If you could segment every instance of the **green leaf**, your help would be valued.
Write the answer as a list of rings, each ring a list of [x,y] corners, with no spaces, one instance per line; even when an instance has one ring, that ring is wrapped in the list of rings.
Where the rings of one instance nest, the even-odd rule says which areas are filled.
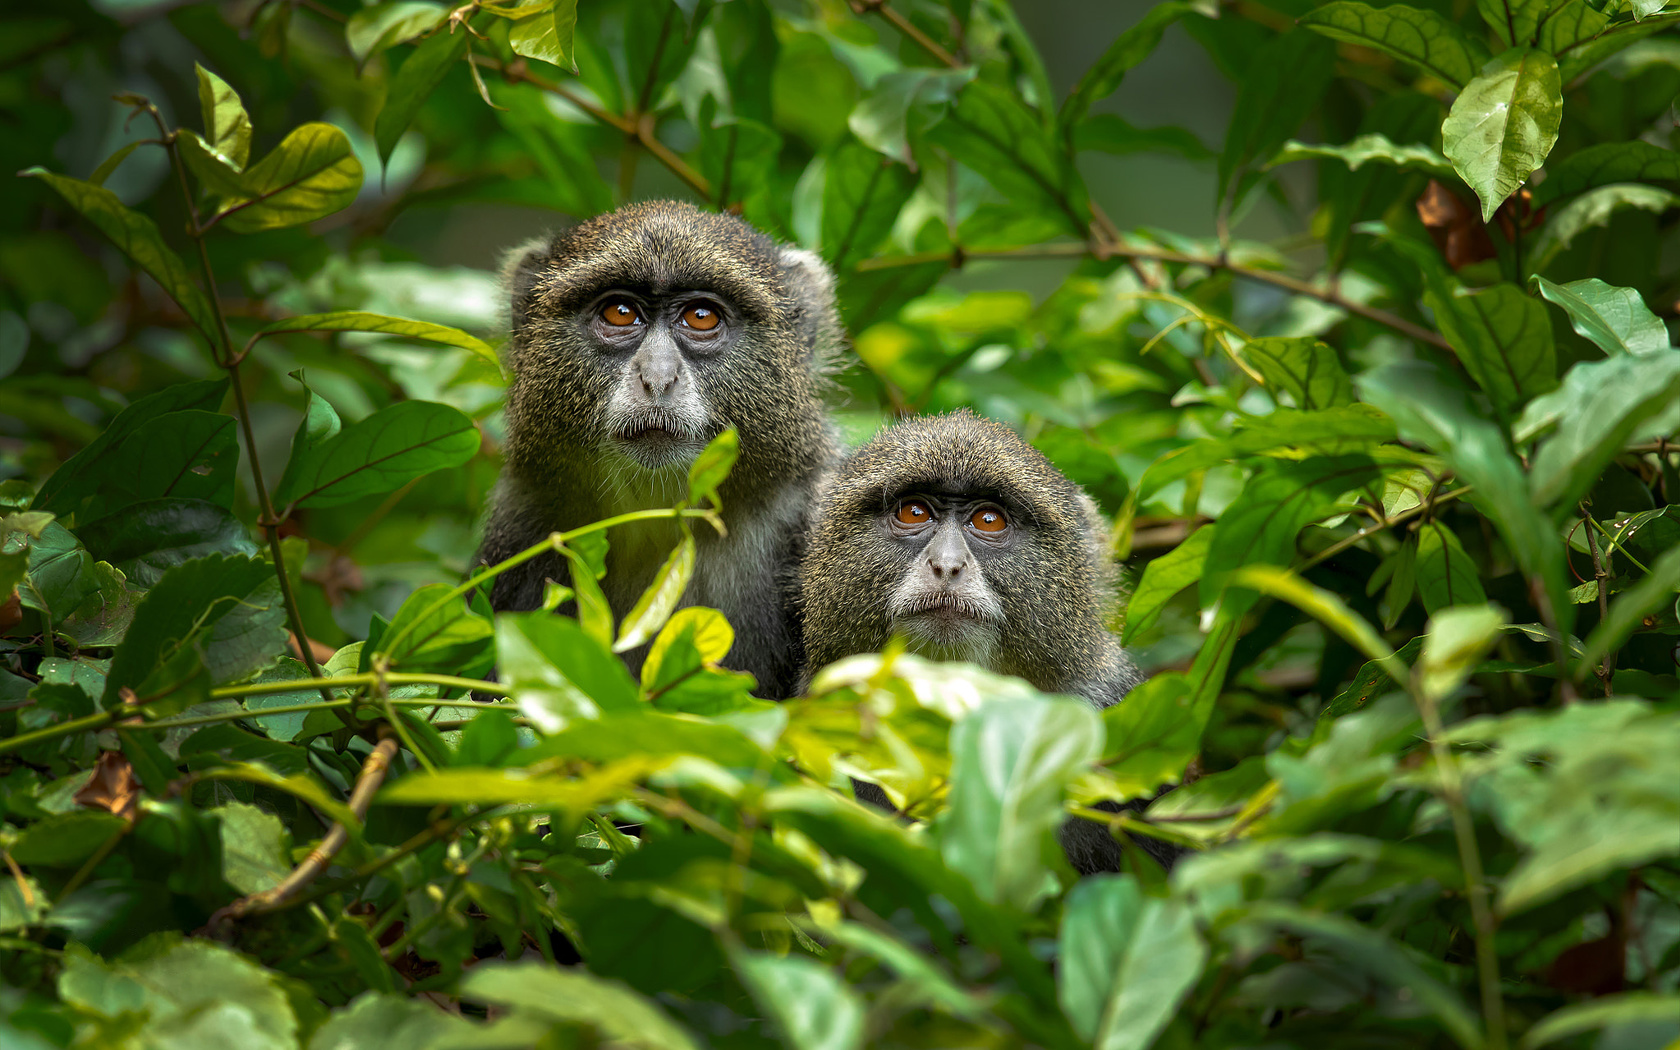
[[[1209,439],[1176,449],[1159,458],[1147,468],[1135,491],[1140,502],[1147,499],[1169,483],[1224,462],[1264,456],[1286,449],[1306,453],[1337,454],[1367,450],[1393,440],[1395,433],[1393,422],[1369,405],[1355,404],[1309,413],[1281,407],[1266,415],[1240,421],[1240,428],[1229,439]],[[1304,389],[1312,380],[1308,377],[1299,377]],[[1280,374],[1275,378],[1287,384],[1287,376]]]
[[[1541,23],[1550,15],[1553,0],[1477,0],[1478,9],[1484,22],[1500,45],[1506,48],[1532,45]]]
[[[911,170],[854,139],[848,139],[827,157],[823,186],[820,243],[824,256],[837,272],[872,254],[886,238],[918,183]]]
[[[515,22],[508,35],[509,45],[516,54],[546,62],[576,73],[577,68],[573,52],[574,35],[577,21],[576,0],[557,0],[550,9]]]
[[[253,132],[252,124],[239,96],[225,81],[199,64],[195,63],[205,143],[216,152],[229,159],[236,170],[242,168],[248,159]]]
[[[279,818],[255,806],[237,802],[227,802],[207,812],[221,818],[222,874],[227,883],[243,893],[257,893],[271,889],[292,871],[288,848],[290,837]]]
[[[1333,77],[1336,48],[1322,37],[1304,29],[1291,29],[1267,42],[1253,55],[1241,85],[1218,164],[1217,191],[1227,205],[1239,204],[1252,180],[1244,177],[1249,168],[1272,157],[1283,142],[1293,135],[1312,111]]]
[[[727,428],[712,439],[691,464],[688,471],[689,491],[687,502],[692,505],[707,501],[717,504],[716,490],[727,478],[735,463],[739,453],[739,437],[737,431],[732,427]]]
[[[1341,146],[1305,144],[1291,139],[1271,160],[1272,165],[1310,159],[1333,159],[1342,161],[1353,172],[1369,162],[1388,165],[1407,171],[1422,172],[1438,179],[1449,179],[1454,173],[1450,161],[1433,149],[1420,144],[1398,145],[1379,133],[1367,133],[1359,136]]]
[[[1680,397],[1680,354],[1621,355],[1600,361],[1578,363],[1567,372],[1559,389],[1530,403],[1516,428],[1518,435],[1532,435],[1555,423],[1555,433],[1543,442],[1531,462],[1531,480],[1534,501],[1543,506],[1570,507],[1590,488],[1606,465],[1652,419],[1661,415]]]
[[[618,641],[613,646],[613,652],[623,653],[643,644],[656,634],[675,610],[693,575],[696,551],[694,538],[685,531],[678,545],[667,558],[654,580],[620,624]]]
[[[1434,12],[1397,4],[1377,8],[1349,0],[1339,0],[1310,10],[1298,23],[1334,39],[1383,51],[1460,90],[1469,84],[1489,58],[1485,47],[1461,28]]]
[[[1147,797],[1163,784],[1177,782],[1199,751],[1206,720],[1192,708],[1194,692],[1183,673],[1157,673],[1130,691],[1121,702],[1103,709],[1101,716],[1108,744],[1102,761],[1116,785],[1130,797]]]
[[[1172,597],[1202,577],[1206,556],[1217,526],[1209,525],[1199,528],[1171,551],[1150,561],[1127,602],[1124,637],[1129,643],[1149,629],[1158,619]]]
[[[20,173],[44,180],[154,280],[181,308],[210,344],[217,346],[219,335],[210,302],[191,278],[183,261],[165,242],[155,223],[149,218],[124,206],[116,195],[102,187],[33,167]]]
[[[387,407],[354,424],[309,451],[290,476],[291,484],[276,490],[275,498],[278,503],[310,507],[337,506],[366,496],[393,491],[418,476],[464,464],[476,454],[482,441],[471,419],[449,405],[423,401],[404,401]]]
[[[1434,313],[1438,325],[1468,373],[1485,392],[1502,416],[1557,386],[1555,345],[1545,306],[1514,285],[1503,283],[1472,291],[1459,287],[1432,287],[1424,301]]]
[[[699,1044],[656,1003],[618,981],[601,978],[580,968],[558,968],[535,961],[512,962],[492,960],[473,966],[460,981],[460,993],[466,998],[586,1026],[598,1033],[603,1044],[647,1050],[699,1050]]]
[[[484,1034],[464,1018],[439,1009],[423,999],[368,990],[337,1011],[310,1037],[307,1050],[430,1050],[434,1047],[470,1043]],[[368,963],[390,970],[379,957],[379,948],[361,925],[347,918],[335,925],[340,932],[336,939],[343,945],[350,927],[356,928],[372,947],[372,957]]]
[[[176,144],[181,157],[205,193],[213,197],[238,197],[243,193],[244,177],[239,166],[229,158],[219,153],[191,130],[183,129],[177,133]]]
[[[362,8],[351,15],[345,25],[346,44],[360,66],[373,56],[391,47],[412,39],[438,26],[448,12],[445,5],[427,0],[396,0]]]
[[[79,520],[94,521],[145,501],[169,498],[201,500],[226,508],[232,505],[239,452],[233,416],[189,409],[172,412],[139,425],[99,466],[100,484],[88,501],[77,512]]]
[[[599,577],[584,555],[568,546],[560,549],[572,568],[572,596],[576,604],[578,621],[588,635],[604,646],[611,646],[614,630],[614,619],[610,605],[598,581]]]
[[[1066,139],[1085,118],[1093,104],[1111,95],[1120,85],[1126,73],[1153,54],[1166,30],[1194,8],[1190,4],[1170,0],[1150,7],[1141,19],[1121,33],[1086,71],[1059,109],[1056,120],[1061,135]]]
[[[500,370],[501,364],[496,352],[488,343],[459,329],[439,324],[360,311],[336,311],[332,312],[297,316],[270,323],[259,332],[259,336],[288,332],[348,331],[385,333],[443,344],[469,350]]]
[[[1267,337],[1252,340],[1243,347],[1242,357],[1256,368],[1273,392],[1285,392],[1292,398],[1297,408],[1305,410],[1326,409],[1351,404],[1353,400],[1351,381],[1334,350],[1325,343],[1309,337]]]
[[[78,527],[77,533],[95,560],[112,563],[136,587],[149,590],[168,569],[183,562],[215,553],[249,555],[260,553],[248,527],[223,506],[202,500],[182,499],[160,499],[131,504],[120,513]]]
[[[1504,628],[1507,617],[1499,607],[1486,604],[1454,606],[1433,614],[1429,622],[1417,670],[1421,692],[1438,702],[1449,698],[1480,665]]]
[[[239,196],[221,200],[214,220],[231,230],[248,233],[305,224],[343,209],[354,200],[363,182],[363,170],[342,130],[329,123],[309,123],[292,130],[276,149],[242,173]]]
[[[55,520],[45,525],[38,536],[28,542],[28,558],[23,582],[18,585],[18,596],[23,606],[41,611],[55,625],[69,617],[84,600],[100,588],[92,558],[73,535]],[[14,532],[5,545],[15,547],[18,541],[18,534]]]
[[[847,125],[860,142],[902,164],[909,165],[915,163],[909,144],[910,125],[913,120],[919,133],[928,119],[922,110],[949,102],[974,76],[973,69],[943,70],[920,67],[889,72],[880,77],[852,111]]]
[[[152,675],[180,654],[199,650],[214,683],[233,681],[251,674],[281,657],[286,642],[285,615],[273,566],[262,559],[218,554],[185,562],[168,570],[139,603],[132,627],[114,654],[103,697],[105,707],[116,703],[123,688],[140,689]]]
[[[220,379],[174,385],[135,402],[120,412],[100,434],[82,450],[68,460],[43,483],[31,503],[32,508],[66,516],[76,511],[88,497],[96,495],[106,481],[105,465],[112,452],[149,422],[172,412],[191,410],[212,411],[220,405],[228,389],[228,380]]]
[[[1368,659],[1377,663],[1401,686],[1406,683],[1406,669],[1394,652],[1369,623],[1333,593],[1310,584],[1293,572],[1276,566],[1255,564],[1242,567],[1229,576],[1229,586],[1248,588],[1288,601],[1335,631]]]
[[[1537,208],[1595,187],[1619,183],[1651,182],[1680,183],[1680,153],[1640,140],[1629,142],[1600,143],[1588,146],[1547,167],[1546,178],[1535,190],[1534,203]]]
[[[1669,335],[1665,324],[1649,310],[1637,289],[1612,286],[1596,278],[1589,278],[1558,285],[1537,274],[1533,278],[1543,296],[1564,310],[1576,332],[1591,341],[1608,355],[1658,353],[1670,349]]]
[[[427,584],[412,592],[395,614],[383,635],[381,648],[391,659],[394,666],[404,671],[437,671],[466,676],[486,665],[494,632],[490,621],[474,613],[460,597],[442,601],[452,588],[442,584]]]
[[[1567,1038],[1606,1028],[1625,1025],[1634,1028],[1647,1025],[1680,1023],[1680,994],[1636,991],[1611,994],[1557,1009],[1533,1024],[1524,1035],[1520,1045],[1523,1050],[1530,1050]]]
[[[1616,212],[1632,207],[1659,215],[1680,206],[1680,196],[1668,190],[1634,183],[1605,185],[1587,191],[1557,210],[1547,222],[1533,244],[1532,265],[1542,269],[1559,252],[1569,247],[1576,237],[1587,229],[1606,226]]]
[[[1556,141],[1562,115],[1562,86],[1556,59],[1544,52],[1518,46],[1490,60],[1456,98],[1443,127],[1443,151],[1463,180],[1481,200],[1483,222],[1490,222],[1496,209],[1543,163]]]
[[[731,963],[761,1008],[772,1019],[788,1050],[854,1050],[864,1045],[866,1012],[864,1002],[835,971],[813,959],[737,949],[731,953]]]
[[[109,839],[127,830],[128,822],[113,813],[82,810],[72,810],[32,824],[20,834],[8,848],[8,854],[21,865],[54,868],[74,868],[87,859]]]
[[[1465,552],[1455,534],[1439,519],[1426,522],[1418,528],[1415,576],[1418,591],[1427,612],[1431,615],[1448,606],[1481,604],[1487,600],[1479,578],[1479,567]]]
[[[963,88],[955,106],[929,131],[928,140],[949,150],[956,159],[974,170],[1016,206],[1044,212],[1076,236],[1084,236],[1088,220],[1086,191],[1080,176],[1042,121],[1013,91],[979,79]]]
[[[987,700],[952,727],[950,749],[952,764],[949,810],[938,832],[941,852],[950,868],[967,876],[982,899],[1030,912],[1056,883],[1044,860],[1062,816],[1061,799],[1064,785],[1102,753],[1103,731],[1099,714],[1084,702],[1047,697]]]
[[[1579,661],[1579,667],[1589,669],[1601,661],[1607,653],[1623,644],[1634,632],[1643,626],[1644,619],[1652,613],[1673,604],[1676,590],[1680,590],[1680,548],[1668,551],[1652,564],[1650,572],[1630,588],[1622,592],[1610,603],[1607,615],[1586,639]]]
[[[736,633],[720,611],[702,607],[689,607],[677,611],[654,640],[642,665],[642,691],[650,693],[663,689],[707,666],[714,666],[723,659],[733,645]]]
[[[408,56],[389,81],[385,102],[375,121],[375,138],[381,162],[386,162],[415,115],[452,66],[466,56],[469,45],[469,34],[464,30],[457,32],[439,32],[421,42]]]
[[[288,374],[305,390],[305,411],[293,436],[287,463],[276,491],[281,492],[290,491],[298,482],[297,474],[313,450],[342,431],[342,423],[337,413],[328,401],[315,393],[305,380],[303,369],[298,369]]]
[[[1181,900],[1144,896],[1134,876],[1102,874],[1081,880],[1065,898],[1058,944],[1058,1000],[1077,1033],[1097,1050],[1148,1050],[1198,980],[1208,955],[1189,907]]]
[[[376,797],[380,805],[415,805],[470,804],[484,806],[519,804],[559,809],[580,814],[627,793],[631,787],[665,764],[663,760],[632,759],[611,763],[585,776],[558,776],[551,774],[534,774],[525,768],[448,768],[410,774],[384,787]],[[617,724],[608,724],[607,731],[622,731]]]
[[[1584,0],[1568,0],[1547,16],[1541,27],[1538,45],[1540,49],[1559,57],[1561,75],[1565,83],[1572,82],[1581,71],[1632,41],[1618,42],[1613,36],[1608,40],[1600,40],[1610,23],[1609,18]],[[1606,49],[1604,53],[1596,54],[1595,44]]]
[[[636,685],[622,663],[604,643],[590,636],[576,621],[543,612],[499,615],[495,625],[497,664],[509,694],[536,728],[550,734],[559,732],[575,719],[595,719],[606,713],[639,711],[640,707]]]
[[[1195,133],[1186,128],[1172,125],[1137,128],[1115,113],[1101,113],[1084,118],[1073,130],[1073,148],[1078,151],[1094,150],[1119,155],[1139,153],[1172,153],[1194,162],[1204,162],[1216,156]]]

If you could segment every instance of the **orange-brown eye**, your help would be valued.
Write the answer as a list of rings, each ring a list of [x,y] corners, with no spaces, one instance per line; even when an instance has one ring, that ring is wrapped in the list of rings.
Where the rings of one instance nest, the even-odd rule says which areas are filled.
[[[976,510],[970,518],[970,524],[977,530],[982,532],[993,533],[1001,532],[1008,527],[1008,522],[1002,510],[993,506],[987,506]]]
[[[641,321],[641,316],[635,307],[627,301],[621,300],[615,300],[606,304],[602,309],[600,315],[601,319],[609,325],[616,327],[625,327],[633,325]]]
[[[895,514],[896,519],[899,523],[907,525],[918,525],[931,521],[932,515],[930,508],[924,503],[914,500],[907,500],[900,504]]]
[[[681,315],[682,322],[690,328],[700,331],[710,331],[719,324],[719,313],[714,304],[701,300],[687,305]]]

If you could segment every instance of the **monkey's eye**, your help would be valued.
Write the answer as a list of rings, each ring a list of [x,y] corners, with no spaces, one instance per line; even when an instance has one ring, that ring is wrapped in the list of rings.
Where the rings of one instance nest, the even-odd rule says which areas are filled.
[[[617,327],[626,327],[640,323],[642,319],[638,310],[629,302],[622,300],[614,300],[604,305],[600,314],[601,319],[610,326]]]
[[[716,305],[706,300],[698,300],[687,304],[681,315],[681,322],[688,327],[697,331],[711,331],[719,325],[720,316]]]
[[[906,500],[900,504],[895,513],[895,518],[900,524],[909,525],[920,525],[932,520],[932,511],[926,504],[916,500]]]
[[[989,533],[996,533],[1004,531],[1008,526],[1007,518],[1002,510],[994,506],[988,506],[977,509],[971,516],[969,522],[972,527],[979,531]]]

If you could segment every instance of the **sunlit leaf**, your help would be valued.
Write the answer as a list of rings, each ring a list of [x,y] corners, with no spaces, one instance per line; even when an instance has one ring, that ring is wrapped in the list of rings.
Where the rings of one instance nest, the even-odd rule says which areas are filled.
[[[667,558],[649,586],[620,624],[618,639],[612,648],[616,652],[626,652],[648,641],[662,628],[675,609],[687,587],[694,570],[696,551],[694,538],[685,532],[678,545]]]
[[[860,997],[833,970],[814,959],[740,950],[734,953],[731,961],[758,1003],[768,1013],[791,1050],[853,1050],[864,1045],[865,1009]]]
[[[1556,60],[1547,53],[1518,46],[1490,60],[1461,91],[1443,125],[1443,151],[1466,184],[1474,190],[1481,202],[1483,222],[1490,221],[1495,211],[1546,159],[1557,139],[1562,113],[1562,87]]]
[[[1436,178],[1447,178],[1453,175],[1451,163],[1438,152],[1426,146],[1415,144],[1400,145],[1390,141],[1386,135],[1371,133],[1359,136],[1344,145],[1307,144],[1291,140],[1273,157],[1271,163],[1280,164],[1298,160],[1326,158],[1340,160],[1355,172],[1368,163],[1389,165],[1408,171],[1422,172]]]
[[[462,330],[439,324],[360,311],[337,311],[329,313],[312,314],[286,318],[266,325],[258,335],[294,332],[350,331],[385,333],[467,349],[500,369],[500,361],[495,351],[490,345]]]
[[[550,63],[575,73],[577,69],[573,54],[573,38],[577,21],[576,0],[557,0],[550,9],[518,20],[509,31],[508,44],[516,54]]]
[[[1497,606],[1483,604],[1471,605],[1466,604],[1444,609],[1431,617],[1417,670],[1419,687],[1424,695],[1439,701],[1447,698],[1462,685],[1477,668],[1497,640],[1507,617]]]
[[[229,159],[236,169],[242,168],[248,159],[253,130],[249,117],[238,94],[222,79],[202,66],[195,64],[201,113],[204,129],[204,140],[210,148]]]
[[[1337,0],[1309,11],[1299,23],[1332,38],[1386,52],[1459,89],[1470,83],[1488,58],[1487,49],[1472,36],[1435,12],[1393,3],[1379,8],[1348,0]]]
[[[345,25],[345,39],[352,54],[360,64],[384,50],[417,36],[437,26],[447,13],[446,5],[428,0],[396,0],[362,8],[351,15]]]
[[[1614,287],[1594,277],[1558,285],[1537,274],[1534,280],[1543,296],[1563,309],[1577,333],[1590,340],[1607,354],[1625,353],[1636,354],[1661,352],[1670,349],[1669,335],[1665,324],[1649,310],[1637,289]]]
[[[1129,598],[1126,611],[1125,638],[1131,639],[1144,633],[1156,622],[1172,597],[1198,580],[1202,575],[1208,549],[1217,525],[1200,527],[1171,551],[1150,561]]]
[[[249,233],[304,224],[337,212],[353,202],[362,184],[363,171],[343,131],[329,123],[308,123],[294,130],[267,156],[250,166],[241,176],[239,196],[220,200],[215,219],[230,230]]]
[[[306,506],[334,506],[367,496],[393,491],[414,478],[466,462],[479,450],[481,439],[471,420],[455,408],[434,402],[404,401],[387,407],[346,428],[310,450],[289,476],[290,484],[276,490],[276,502]]]

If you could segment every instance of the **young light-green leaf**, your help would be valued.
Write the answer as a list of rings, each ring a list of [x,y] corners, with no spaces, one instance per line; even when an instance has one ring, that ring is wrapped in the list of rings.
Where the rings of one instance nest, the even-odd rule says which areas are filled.
[[[345,25],[346,43],[359,64],[390,47],[408,40],[437,26],[448,15],[448,7],[433,0],[397,0],[362,8],[351,15]]]
[[[316,507],[333,506],[371,495],[392,491],[418,476],[464,463],[477,453],[482,439],[472,421],[454,407],[432,402],[404,401],[380,410],[310,450],[290,477],[290,484],[276,491],[275,499],[282,503]]]
[[[678,545],[668,557],[652,582],[620,624],[619,637],[613,648],[615,652],[623,653],[637,647],[655,636],[675,610],[693,574],[696,551],[694,538],[685,531]]]
[[[252,124],[238,94],[220,77],[195,63],[205,143],[213,150],[230,160],[236,170],[242,168],[248,160],[253,131]]]
[[[864,1045],[866,1010],[861,997],[833,969],[807,957],[737,950],[730,957],[737,974],[779,1031],[790,1050],[856,1050]]]
[[[259,336],[290,332],[346,331],[384,333],[448,345],[468,350],[501,369],[500,361],[494,349],[488,343],[460,329],[430,322],[402,318],[363,311],[336,311],[332,312],[294,316],[270,323],[259,332]]]
[[[213,346],[218,342],[218,330],[209,300],[191,278],[183,261],[165,242],[156,224],[149,218],[128,208],[111,192],[102,187],[33,167],[21,173],[42,179],[103,233],[137,265],[154,279],[181,308]]]
[[[707,501],[717,502],[716,493],[718,488],[728,476],[735,463],[739,453],[739,437],[735,428],[727,428],[711,440],[691,464],[688,471],[689,487],[688,503],[695,504]]]
[[[574,37],[577,17],[575,0],[557,0],[551,8],[514,22],[508,34],[508,44],[516,54],[546,62],[575,73],[577,69],[573,51]]]
[[[1380,133],[1367,133],[1359,136],[1344,145],[1307,144],[1292,140],[1286,142],[1270,163],[1274,165],[1300,160],[1326,158],[1340,160],[1355,172],[1368,162],[1388,165],[1407,171],[1422,172],[1438,179],[1449,178],[1454,174],[1451,163],[1434,149],[1418,144],[1396,144]]]
[[[1575,331],[1595,344],[1607,354],[1627,353],[1632,354],[1657,353],[1670,349],[1669,333],[1663,321],[1651,312],[1637,289],[1612,286],[1596,278],[1589,278],[1560,285],[1536,274],[1534,279],[1542,295],[1565,311]]]
[[[1337,0],[1308,11],[1298,23],[1334,39],[1381,50],[1459,89],[1469,83],[1489,57],[1486,48],[1472,36],[1437,13],[1396,3],[1379,8],[1350,0]]]
[[[255,232],[304,224],[339,211],[353,202],[363,182],[363,171],[344,132],[333,124],[311,123],[295,128],[274,150],[243,173],[240,196],[222,200],[215,218],[235,232]]]
[[[1495,211],[1546,159],[1557,139],[1563,109],[1562,86],[1556,59],[1545,52],[1517,46],[1490,60],[1462,90],[1443,124],[1443,151],[1466,184],[1477,194],[1482,206],[1482,220],[1490,221]]]

